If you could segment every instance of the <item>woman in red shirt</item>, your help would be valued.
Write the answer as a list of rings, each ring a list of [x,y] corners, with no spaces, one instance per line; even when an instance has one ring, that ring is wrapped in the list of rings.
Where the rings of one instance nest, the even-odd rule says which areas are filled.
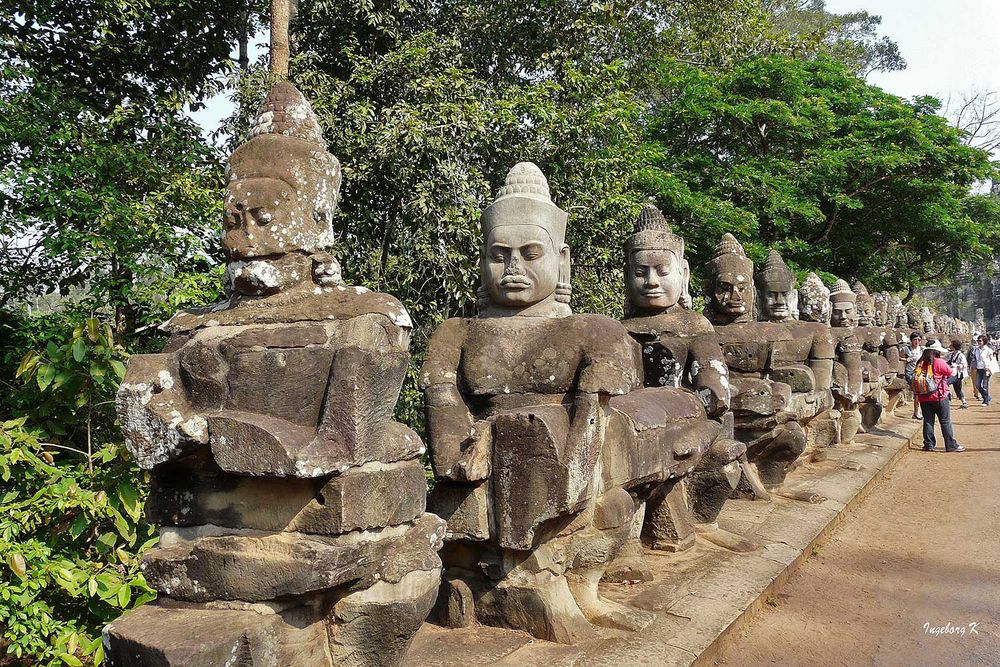
[[[951,452],[961,452],[966,450],[955,441],[950,414],[949,387],[947,380],[953,373],[952,369],[940,356],[948,351],[937,341],[933,341],[925,347],[915,370],[915,385],[921,376],[934,378],[936,389],[930,393],[916,395],[923,417],[923,451],[934,451],[936,444],[934,429],[935,417],[939,418],[945,442],[945,450]]]

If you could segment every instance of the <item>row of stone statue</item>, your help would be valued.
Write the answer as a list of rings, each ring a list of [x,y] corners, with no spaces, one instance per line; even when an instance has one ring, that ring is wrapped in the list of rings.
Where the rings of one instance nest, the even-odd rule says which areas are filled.
[[[171,335],[163,353],[133,356],[117,400],[127,446],[152,479],[146,517],[160,526],[160,543],[143,559],[143,572],[160,597],[110,624],[104,634],[112,665],[397,665],[428,614],[451,627],[479,623],[519,629],[556,642],[581,642],[598,635],[595,626],[640,630],[653,620],[651,613],[609,601],[599,594],[599,582],[650,577],[643,549],[685,550],[699,535],[731,550],[753,549],[756,545],[719,529],[715,520],[729,498],[768,499],[804,450],[848,441],[904,394],[897,346],[914,327],[898,299],[837,281],[830,291],[813,274],[796,290],[794,275],[773,251],[757,273],[735,237],[724,235],[706,269],[707,318],[692,310],[683,242],[654,207],[646,207],[625,246],[627,310],[625,320],[570,312],[570,248],[564,243],[568,216],[552,202],[545,177],[533,163],[517,164],[483,216],[479,317],[446,320],[433,335],[420,376],[434,486],[428,500],[421,437],[392,417],[406,371],[411,323],[404,307],[393,297],[345,285],[329,248],[341,174],[308,104],[295,88],[284,82],[271,89],[248,139],[230,158],[223,237],[230,297],[216,306],[177,313],[163,328]],[[970,324],[919,315],[920,328],[968,337]]]

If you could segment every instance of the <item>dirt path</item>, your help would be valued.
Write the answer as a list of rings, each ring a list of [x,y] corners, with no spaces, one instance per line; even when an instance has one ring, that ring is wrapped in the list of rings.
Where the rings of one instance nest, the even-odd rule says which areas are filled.
[[[976,405],[967,410],[952,410],[957,440],[969,451],[953,454],[910,451],[822,547],[809,558],[759,617],[727,642],[716,663],[721,666],[786,665],[834,666],[839,665],[947,665],[1000,665],[1000,404],[986,408]],[[939,430],[938,449],[944,449]]]

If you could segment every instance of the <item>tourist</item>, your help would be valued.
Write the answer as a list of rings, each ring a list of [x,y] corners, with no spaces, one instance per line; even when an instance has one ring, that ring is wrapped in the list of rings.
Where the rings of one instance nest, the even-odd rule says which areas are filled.
[[[977,342],[977,346],[972,349],[969,356],[969,363],[970,369],[975,371],[975,381],[982,404],[987,407],[990,403],[989,386],[991,374],[998,368],[996,354],[988,344],[989,340],[986,335],[980,335]]]
[[[904,376],[908,386],[912,384],[913,377],[916,366],[920,359],[924,349],[922,345],[922,335],[914,331],[910,336],[910,347],[900,351],[900,360],[905,362],[904,372]],[[912,418],[916,420],[920,418],[918,413],[919,407],[918,402],[914,399],[913,406],[913,413]]]
[[[956,396],[961,400],[961,404],[960,409],[968,409],[968,404],[964,396],[963,382],[968,373],[968,363],[966,357],[962,351],[962,343],[958,340],[953,340],[950,346],[951,350],[947,359],[947,362],[951,368],[953,373],[952,377],[948,379],[948,383],[954,388]]]
[[[966,450],[955,441],[950,414],[949,396],[950,392],[948,380],[952,375],[952,369],[940,356],[948,352],[936,339],[925,346],[914,372],[911,384],[923,415],[923,451],[934,451],[936,446],[934,427],[935,417],[939,419],[945,443],[945,450],[949,452],[961,452]]]

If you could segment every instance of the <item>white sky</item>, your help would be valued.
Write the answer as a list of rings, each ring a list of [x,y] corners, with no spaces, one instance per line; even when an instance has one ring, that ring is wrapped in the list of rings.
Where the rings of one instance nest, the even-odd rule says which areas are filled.
[[[901,72],[873,73],[868,80],[889,92],[907,98],[922,94],[930,94],[945,100],[949,93],[967,91],[973,88],[1000,91],[1000,0],[826,0],[827,10],[836,13],[863,10],[882,17],[881,33],[896,41],[908,67]]]
[[[873,72],[868,81],[892,93],[906,98],[923,94],[933,95],[944,101],[950,93],[964,92],[972,89],[1000,91],[1000,0],[825,0],[828,11],[839,13],[864,10],[882,17],[881,33],[897,41],[908,68],[899,72]],[[207,133],[215,130],[221,120],[231,112],[232,105],[227,96],[218,96],[209,101],[205,109],[193,115]],[[263,51],[261,42],[266,42],[267,35],[265,31],[251,43],[251,59]]]

